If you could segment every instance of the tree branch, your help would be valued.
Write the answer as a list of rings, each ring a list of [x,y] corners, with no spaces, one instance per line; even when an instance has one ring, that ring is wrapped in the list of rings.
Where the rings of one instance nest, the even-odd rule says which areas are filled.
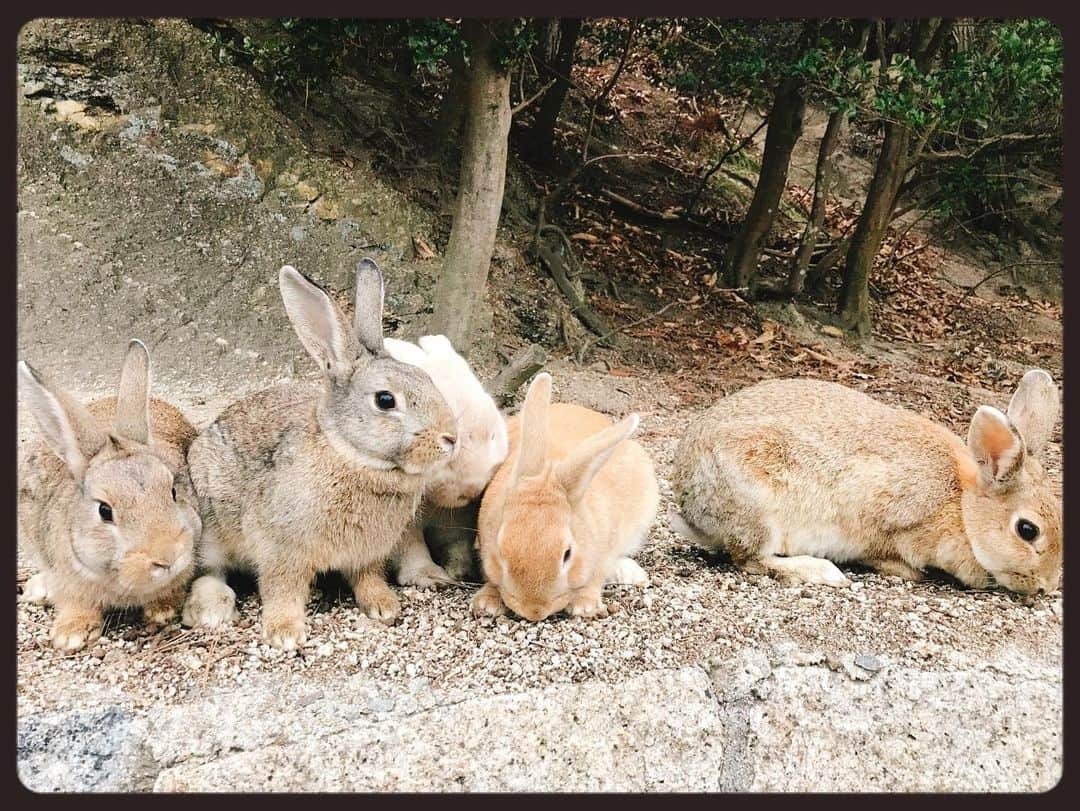
[[[535,93],[527,99],[522,101],[510,110],[511,116],[513,116],[530,106],[542,96],[556,83],[557,79],[552,79]]]

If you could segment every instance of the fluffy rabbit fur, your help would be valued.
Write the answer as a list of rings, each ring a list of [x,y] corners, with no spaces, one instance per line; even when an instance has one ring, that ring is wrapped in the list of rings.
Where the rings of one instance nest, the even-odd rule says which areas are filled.
[[[350,581],[358,604],[371,617],[391,624],[399,614],[400,602],[385,580],[384,566],[413,519],[428,477],[449,459],[456,440],[455,418],[425,372],[389,357],[384,348],[382,331],[383,281],[375,262],[363,259],[356,271],[355,317],[351,326],[327,294],[288,265],[280,269],[279,284],[285,308],[303,345],[324,372],[321,387],[292,382],[252,395],[229,407],[193,441],[188,458],[204,524],[203,563],[210,573],[196,580],[183,614],[186,625],[215,625],[232,620],[235,596],[223,579],[226,568],[250,569],[256,573],[263,606],[263,636],[270,645],[287,650],[302,646],[306,640],[305,609],[314,575],[323,570],[341,570]]]
[[[632,557],[644,540],[653,521],[659,499],[658,485],[649,456],[637,443],[628,439],[640,422],[636,413],[613,425],[603,414],[572,404],[551,404],[551,376],[545,373],[537,376],[529,388],[521,414],[509,420],[510,456],[500,468],[483,496],[479,517],[479,550],[487,582],[472,601],[473,613],[499,615],[508,607],[522,617],[536,622],[565,609],[572,615],[590,617],[607,616],[601,592],[605,581],[643,586],[649,579]]]
[[[196,432],[176,407],[150,396],[150,361],[145,345],[134,339],[128,348],[121,372],[118,395],[82,405],[23,361],[17,366],[25,400],[39,427],[42,439],[31,446],[19,470],[18,531],[41,572],[28,581],[23,598],[31,602],[52,602],[58,611],[49,636],[56,649],[77,650],[101,636],[104,612],[110,608],[141,607],[148,621],[164,624],[178,612],[194,569],[194,547],[202,527],[184,465],[185,453]]]
[[[476,537],[467,530],[476,526],[476,502],[507,455],[508,439],[505,419],[464,358],[459,355],[444,335],[430,335],[419,338],[419,345],[396,339],[385,339],[386,350],[397,360],[417,366],[427,372],[456,417],[458,442],[450,462],[432,475],[425,490],[421,516],[410,528],[397,561],[397,582],[402,585],[428,586],[469,578],[473,569],[472,551]],[[440,552],[445,568],[433,562],[424,535]]]
[[[950,431],[910,411],[890,407],[838,384],[802,379],[761,382],[722,400],[688,428],[676,452],[673,486],[682,515],[672,514],[672,527],[703,545],[723,549],[743,569],[803,582],[845,585],[849,582],[833,563],[855,562],[910,579],[920,579],[925,568],[941,569],[973,588],[999,584],[1018,593],[1057,588],[1062,554],[1061,505],[1039,460],[1060,411],[1058,392],[1047,372],[1033,369],[1024,376],[1005,414],[990,406],[979,407],[971,421],[966,444]]]

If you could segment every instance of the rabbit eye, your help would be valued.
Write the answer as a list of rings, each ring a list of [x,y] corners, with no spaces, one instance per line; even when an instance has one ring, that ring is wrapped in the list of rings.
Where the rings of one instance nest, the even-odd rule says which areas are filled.
[[[393,394],[388,391],[379,391],[375,393],[375,404],[378,409],[385,411],[393,409],[396,405],[396,400]]]
[[[564,565],[569,562],[572,552],[571,548],[568,547],[564,552],[562,560]]]
[[[104,502],[98,502],[98,514],[102,521],[106,523],[113,523],[113,512],[111,506]]]
[[[177,494],[175,486],[173,486],[171,492],[172,498],[175,503],[177,499]]]
[[[1015,528],[1016,533],[1025,541],[1029,543],[1033,542],[1038,536],[1040,531],[1037,525],[1026,519],[1021,519],[1017,521]]]

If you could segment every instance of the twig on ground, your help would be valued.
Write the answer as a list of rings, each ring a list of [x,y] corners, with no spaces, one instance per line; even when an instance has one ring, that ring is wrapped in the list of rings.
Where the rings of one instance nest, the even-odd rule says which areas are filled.
[[[506,406],[521,386],[543,367],[547,360],[547,355],[543,348],[536,344],[530,344],[512,357],[507,364],[486,387],[487,391],[498,401],[501,406]]]

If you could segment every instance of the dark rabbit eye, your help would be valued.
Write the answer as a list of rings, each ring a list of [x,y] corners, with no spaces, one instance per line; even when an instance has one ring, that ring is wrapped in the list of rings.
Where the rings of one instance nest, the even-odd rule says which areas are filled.
[[[565,564],[570,560],[572,552],[571,548],[568,547],[564,552],[563,559],[563,564]]]
[[[380,410],[387,411],[393,409],[396,405],[396,400],[393,394],[388,391],[378,391],[375,395],[375,404]]]
[[[177,494],[175,486],[174,486],[171,491],[172,498],[174,502],[177,500]]]
[[[1017,521],[1015,528],[1017,534],[1026,542],[1032,542],[1039,536],[1039,527],[1027,519],[1021,519]]]
[[[113,523],[113,512],[111,506],[104,502],[99,502],[98,511],[101,520],[106,523]]]

